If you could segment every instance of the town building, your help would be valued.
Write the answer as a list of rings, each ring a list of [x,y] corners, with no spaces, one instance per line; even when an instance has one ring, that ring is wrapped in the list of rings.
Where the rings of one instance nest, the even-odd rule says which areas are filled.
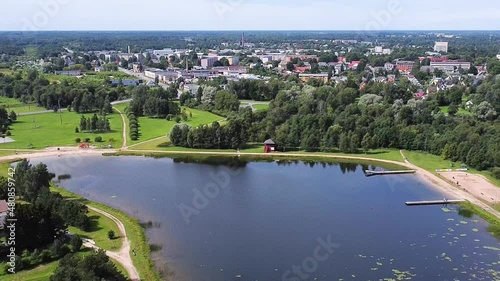
[[[82,74],[81,70],[74,70],[66,71],[62,70],[64,71],[55,71],[56,76],[57,75],[74,76],[78,76],[82,75]]]
[[[430,61],[430,66],[434,69],[439,69],[444,71],[448,73],[452,73],[461,68],[464,70],[468,70],[472,67],[470,62],[454,61],[447,60],[449,61],[435,62]]]
[[[385,63],[384,67],[385,69],[385,70],[389,71],[393,71],[393,70],[395,67],[395,65],[391,63]]]
[[[214,56],[210,57],[206,57],[201,59],[201,66],[205,68],[212,67],[217,60],[218,62],[218,57]]]
[[[447,42],[435,42],[434,51],[437,52],[443,52],[447,53],[448,51],[449,43]]]
[[[313,79],[323,81],[324,83],[328,83],[328,73],[313,74],[307,73],[300,73],[299,76],[299,80],[304,83],[306,83]]]

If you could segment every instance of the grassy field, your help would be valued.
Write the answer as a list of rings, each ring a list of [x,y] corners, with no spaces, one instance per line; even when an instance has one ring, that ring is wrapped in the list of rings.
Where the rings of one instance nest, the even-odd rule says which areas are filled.
[[[75,133],[75,127],[79,126],[79,123],[81,115],[73,112],[65,112],[61,113],[48,113],[26,116],[19,116],[17,121],[11,127],[11,137],[16,141],[11,143],[0,143],[0,149],[5,148],[26,149],[32,143],[33,148],[40,149],[50,146],[67,146],[76,145],[75,140],[77,137],[83,139],[89,137],[93,143],[94,137],[101,136],[105,142],[101,143],[107,145],[110,138],[114,139],[116,145],[121,144],[122,140],[122,122],[121,117],[117,114],[108,115],[107,117],[109,120],[112,132],[91,134],[92,133]],[[93,114],[84,114],[88,117]],[[63,123],[60,122],[61,116]]]
[[[59,261],[54,261],[49,263],[41,265],[30,270],[17,272],[16,274],[12,274],[0,276],[1,281],[49,281],[51,276],[54,272],[58,266]]]
[[[462,116],[471,116],[472,114],[471,112],[464,109],[460,107],[457,113],[457,115]],[[440,108],[442,113],[448,114],[448,106],[441,106]]]
[[[253,107],[258,110],[264,110],[269,108],[269,105],[267,104],[254,104]]]
[[[426,153],[414,151],[403,151],[404,155],[407,157],[410,162],[424,169],[433,173],[438,169],[459,168],[461,167],[461,163],[451,161],[442,159],[442,157]],[[493,177],[489,171],[479,171],[468,167],[470,173],[479,174],[484,176],[491,182],[500,188],[500,180]]]
[[[11,69],[7,69],[3,68],[1,70],[0,68],[0,73],[2,73],[6,75],[12,75],[14,73]]]
[[[58,267],[59,261],[54,261],[49,263],[38,266],[30,270],[26,270],[18,272],[15,274],[11,274],[0,276],[1,281],[48,281]],[[120,272],[125,276],[127,276],[125,269],[118,263],[112,260],[115,265]],[[89,253],[90,249],[86,248],[82,248],[82,250],[77,254],[84,255]]]
[[[129,146],[133,145],[168,135],[168,134],[172,128],[176,123],[175,121],[168,121],[165,119],[154,119],[145,117],[141,117],[138,119],[139,123],[139,139],[135,141],[131,141],[129,136],[127,136],[127,141]],[[188,116],[188,120],[179,122],[184,123],[194,127],[197,127],[204,124],[209,124],[215,121],[220,121],[225,118],[208,112],[195,109],[188,108],[182,107],[185,109]],[[121,104],[114,106],[119,110],[124,113],[125,109],[129,104]],[[192,117],[189,117],[191,113]]]
[[[134,249],[137,254],[135,256],[131,255],[133,261],[139,273],[142,280],[160,281],[159,274],[155,271],[151,258],[150,260],[150,250],[144,230],[140,225],[138,221],[122,212],[99,203],[89,201],[77,195],[62,188],[54,187],[53,186],[52,191],[60,193],[62,195],[66,198],[73,200],[79,200],[84,203],[93,207],[98,208],[111,214],[120,220],[125,226],[131,245],[131,249]]]
[[[14,111],[18,114],[20,113],[33,112],[46,110],[45,108],[39,107],[33,104],[30,105],[23,103],[17,99],[0,96],[0,107],[5,107],[8,112],[13,111]]]
[[[91,220],[91,227],[89,231],[84,231],[74,227],[69,226],[68,230],[70,233],[79,235],[83,238],[91,239],[95,241],[97,246],[106,250],[115,251],[119,250],[121,246],[123,241],[122,237],[118,236],[120,232],[116,224],[112,220],[105,216],[103,216],[96,212],[89,210],[89,213],[87,215]],[[107,234],[109,230],[113,230],[117,237],[112,240],[109,239]]]

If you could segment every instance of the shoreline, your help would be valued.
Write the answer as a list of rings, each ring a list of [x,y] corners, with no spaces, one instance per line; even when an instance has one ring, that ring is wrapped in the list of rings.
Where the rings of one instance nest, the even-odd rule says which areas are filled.
[[[262,159],[277,160],[285,159],[296,160],[309,160],[313,161],[330,160],[336,160],[361,161],[365,161],[369,163],[383,163],[416,170],[416,175],[425,182],[437,190],[454,197],[454,199],[463,199],[468,201],[493,215],[500,221],[500,211],[496,210],[486,203],[488,198],[479,198],[463,190],[458,188],[438,174],[437,175],[411,163],[402,154],[402,162],[392,160],[373,158],[361,156],[351,156],[330,154],[284,153],[261,153],[202,151],[172,151],[150,150],[114,149],[105,150],[101,149],[88,149],[84,150],[73,147],[62,147],[60,148],[50,148],[43,151],[37,151],[32,153],[4,156],[0,157],[0,162],[16,160],[27,158],[60,157],[71,156],[80,157],[89,156],[140,156],[161,157],[184,156],[198,156],[255,157]],[[481,175],[474,175],[479,177]]]
[[[359,156],[331,155],[325,154],[271,153],[273,154],[257,153],[221,152],[199,151],[174,151],[111,149],[110,150],[94,149],[90,149],[84,150],[76,148],[50,148],[43,151],[35,151],[28,153],[4,156],[0,157],[0,162],[15,161],[26,158],[30,160],[47,157],[63,157],[110,156],[132,156],[155,157],[196,156],[242,157],[252,159],[252,157],[264,160],[272,160],[277,161],[282,160],[317,161],[315,162],[342,160],[346,162],[354,161],[358,164],[373,163],[382,163],[406,168],[416,170],[416,176],[430,187],[442,193],[454,197],[449,199],[464,199],[477,208],[475,214],[481,217],[491,225],[496,225],[500,224],[500,212],[494,209],[482,200],[465,191],[458,188],[439,174],[435,174],[411,163],[406,160],[403,162]],[[139,228],[139,245],[135,245],[145,254],[147,266],[151,271],[148,275],[149,281],[154,274],[153,280],[161,280],[151,254],[144,229],[140,225],[138,220],[122,211],[94,201],[89,200],[62,187],[58,188],[82,198],[88,202],[104,211],[110,210],[112,214],[117,214],[133,224],[135,232]],[[135,267],[145,270],[134,263]]]

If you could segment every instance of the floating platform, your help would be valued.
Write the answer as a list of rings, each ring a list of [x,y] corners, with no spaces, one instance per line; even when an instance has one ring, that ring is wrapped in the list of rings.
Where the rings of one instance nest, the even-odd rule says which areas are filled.
[[[461,203],[467,201],[465,200],[454,200],[442,199],[444,200],[440,200],[422,201],[409,201],[404,203],[408,206],[415,206],[434,205],[439,205],[452,204],[456,204]]]
[[[365,176],[385,175],[406,174],[411,174],[416,173],[416,170],[409,170],[391,171],[381,171],[365,170]]]

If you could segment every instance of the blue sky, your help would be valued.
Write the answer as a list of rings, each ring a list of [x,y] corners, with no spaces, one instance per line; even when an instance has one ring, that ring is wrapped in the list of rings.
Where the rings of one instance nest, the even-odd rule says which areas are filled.
[[[1,0],[0,30],[408,30],[500,30],[500,0],[480,0],[472,1],[458,0],[450,1],[422,0],[418,1],[404,0],[360,0],[356,1],[318,0],[277,0],[273,1],[255,0],[184,0],[180,1],[162,0],[124,0],[118,1],[96,0]]]

